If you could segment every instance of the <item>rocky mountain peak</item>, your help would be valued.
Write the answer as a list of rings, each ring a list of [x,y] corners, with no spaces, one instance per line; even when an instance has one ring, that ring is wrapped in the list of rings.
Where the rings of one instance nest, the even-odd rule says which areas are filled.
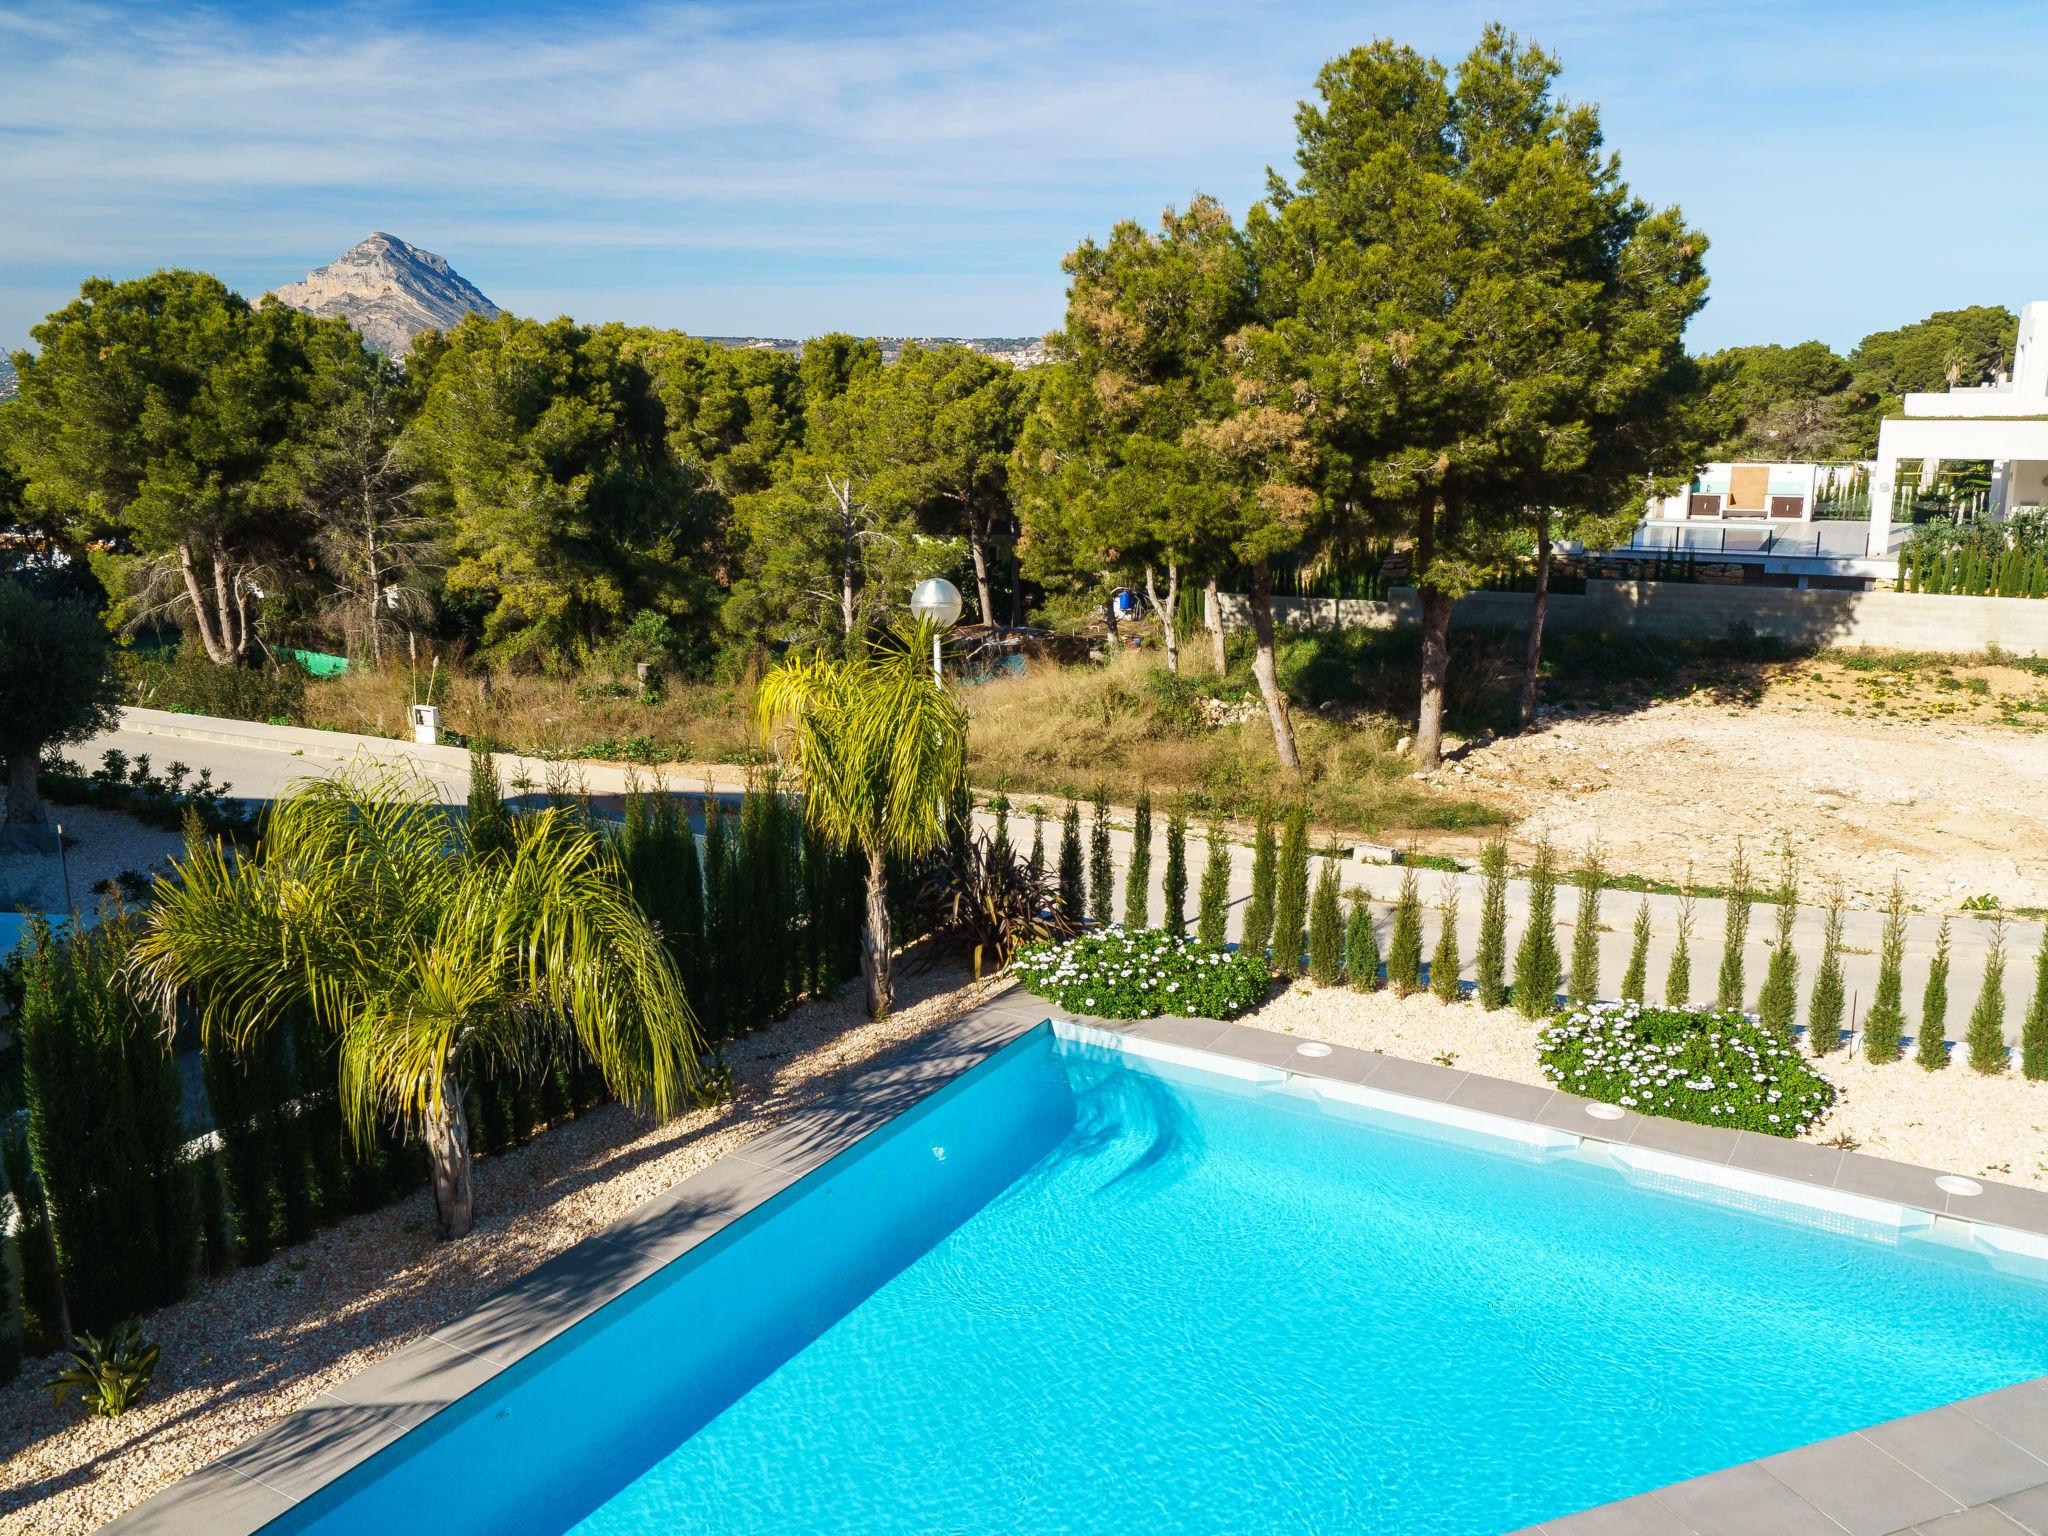
[[[439,256],[378,230],[330,263],[311,272],[305,280],[279,287],[272,296],[277,302],[322,317],[341,315],[348,319],[370,345],[393,356],[402,356],[415,336],[429,328],[446,329],[471,312],[496,317],[500,308]]]

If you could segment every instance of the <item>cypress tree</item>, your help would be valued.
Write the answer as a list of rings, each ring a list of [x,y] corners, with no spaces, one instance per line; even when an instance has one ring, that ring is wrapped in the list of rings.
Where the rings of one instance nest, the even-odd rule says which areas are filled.
[[[2004,1026],[2005,1020],[2004,974],[2005,970],[2004,918],[1994,920],[1992,940],[1987,950],[1980,991],[1966,1030],[1969,1067],[1980,1074],[1995,1075],[2006,1071],[2008,1057]]]
[[[1902,881],[1895,873],[1886,907],[1886,918],[1880,945],[1879,970],[1873,1001],[1864,1025],[1864,1048],[1867,1059],[1874,1063],[1888,1063],[1900,1059],[1905,1022],[1902,1004],[1903,990],[1903,965],[1906,943],[1906,912]]]
[[[1318,987],[1336,987],[1342,978],[1344,934],[1337,869],[1332,857],[1324,857],[1315,887],[1308,933],[1308,975]]]
[[[1283,830],[1274,901],[1273,961],[1275,970],[1283,976],[1296,976],[1302,972],[1309,893],[1309,852],[1305,803],[1297,801],[1287,812]]]
[[[1168,810],[1166,860],[1163,878],[1162,926],[1176,938],[1185,935],[1188,886],[1187,847],[1187,817],[1183,803],[1177,797]]]
[[[1388,981],[1398,996],[1405,997],[1421,989],[1422,951],[1422,920],[1417,877],[1411,864],[1405,871],[1397,902],[1387,959]]]
[[[1822,954],[1808,1006],[1807,1028],[1809,1049],[1816,1055],[1830,1054],[1841,1048],[1845,992],[1840,960],[1843,922],[1843,893],[1837,884],[1829,893]]]
[[[1599,917],[1605,873],[1597,846],[1589,846],[1576,873],[1579,894],[1567,994],[1573,1002],[1583,1003],[1592,1002],[1599,992]]]
[[[1775,942],[1768,959],[1765,981],[1758,997],[1757,1010],[1761,1022],[1788,1041],[1793,1039],[1796,1020],[1798,963],[1793,941],[1793,930],[1798,911],[1798,894],[1795,856],[1788,841],[1783,852],[1782,874],[1777,893],[1778,904]]]
[[[1106,786],[1097,784],[1092,807],[1089,855],[1089,916],[1099,927],[1114,924],[1114,873]]]
[[[1077,926],[1085,922],[1087,918],[1085,870],[1080,829],[1080,813],[1078,805],[1070,801],[1063,818],[1058,867],[1058,895],[1061,912],[1068,922]]]
[[[1437,906],[1439,932],[1430,963],[1430,990],[1439,1001],[1449,1003],[1457,1001],[1461,995],[1459,980],[1461,965],[1457,932],[1459,894],[1455,879],[1447,875],[1441,888]]]
[[[1948,1065],[1949,1055],[1945,1035],[1951,953],[1950,922],[1945,915],[1938,930],[1936,946],[1923,993],[1920,1027],[1916,1044],[1916,1060],[1926,1070],[1938,1070]]]
[[[1047,866],[1044,836],[1044,815],[1042,807],[1034,804],[1032,814],[1032,825],[1033,831],[1029,865],[1035,880],[1043,880]]]
[[[1012,848],[1008,832],[1008,819],[1010,803],[1006,793],[999,791],[990,798],[989,806],[994,822],[994,832],[991,840],[995,858],[998,863],[1008,863]]]
[[[0,1121],[0,1169],[4,1169],[6,1187],[15,1200],[15,1226],[12,1239],[19,1283],[16,1295],[25,1353],[37,1357],[61,1346],[69,1334],[46,1200],[34,1170],[26,1124],[18,1121],[11,1125]]]
[[[1149,888],[1152,829],[1152,803],[1149,789],[1141,788],[1136,801],[1133,831],[1133,845],[1126,871],[1124,917],[1125,927],[1135,930],[1149,927]]]
[[[2021,1069],[2024,1076],[2033,1080],[2048,1079],[2048,933],[2044,933],[2042,943],[2037,951],[2035,983],[2027,1013],[2022,1024],[2021,1041]]]
[[[1689,879],[1680,897],[1679,920],[1673,952],[1668,966],[1664,992],[1666,1007],[1687,1008],[1691,1000],[1691,955],[1690,946],[1695,924],[1695,905]]]
[[[1506,937],[1508,852],[1505,840],[1495,837],[1483,846],[1480,863],[1483,880],[1482,905],[1476,962],[1476,991],[1480,1006],[1491,1011],[1505,1006],[1508,1000]]]
[[[1630,954],[1621,987],[1621,998],[1641,1004],[1646,997],[1648,949],[1652,928],[1649,902],[1646,895],[1641,901],[1634,921]]]
[[[1262,800],[1257,817],[1251,887],[1240,945],[1242,950],[1257,957],[1267,953],[1273,931],[1277,882],[1277,848],[1271,804]]]
[[[1350,985],[1354,990],[1367,992],[1380,990],[1383,983],[1379,946],[1369,902],[1363,892],[1355,893],[1346,933],[1346,972]]]
[[[1220,825],[1212,820],[1207,833],[1208,852],[1200,888],[1197,936],[1201,944],[1221,948],[1227,941],[1228,890],[1231,868],[1228,845]]]
[[[1555,900],[1558,881],[1554,853],[1548,842],[1539,844],[1529,877],[1529,909],[1527,924],[1516,954],[1513,987],[1514,1001],[1526,1018],[1536,1019],[1553,1011],[1562,968],[1555,937]]]
[[[491,743],[487,738],[479,737],[472,741],[469,754],[469,782],[466,816],[466,838],[472,856],[510,851],[513,839],[511,813],[504,803],[501,783],[496,767]]]
[[[703,993],[697,1012],[710,1040],[726,1039],[732,1032],[726,986],[730,965],[730,920],[727,877],[729,830],[722,802],[708,787],[701,798],[705,829],[702,870],[704,889],[702,925],[704,961],[699,981]]]
[[[1727,892],[1724,901],[1724,942],[1717,992],[1717,1006],[1724,1010],[1741,1010],[1744,1004],[1745,948],[1753,897],[1751,874],[1743,846],[1738,839],[1730,867]]]

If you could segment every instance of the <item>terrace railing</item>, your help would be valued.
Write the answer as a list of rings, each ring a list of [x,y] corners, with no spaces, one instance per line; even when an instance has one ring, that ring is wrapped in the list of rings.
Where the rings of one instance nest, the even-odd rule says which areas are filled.
[[[1751,522],[1706,524],[1696,519],[1680,522],[1638,524],[1628,543],[1614,552],[1677,553],[1696,555],[1767,555],[1779,557],[1860,558],[1867,554],[1865,524],[1846,522],[1799,523],[1776,527]],[[1893,523],[1887,547],[1895,550],[1912,530],[1909,524]]]

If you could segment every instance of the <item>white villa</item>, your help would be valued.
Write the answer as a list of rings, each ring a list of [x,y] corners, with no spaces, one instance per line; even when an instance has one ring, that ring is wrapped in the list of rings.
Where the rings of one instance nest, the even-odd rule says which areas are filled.
[[[1931,485],[1943,460],[1990,460],[1993,472],[1988,514],[1998,518],[2048,502],[2048,300],[2026,304],[2020,313],[2012,374],[1993,384],[1953,388],[1943,393],[1909,393],[1903,399],[1903,415],[1881,423],[1877,458],[1871,481],[1871,512],[1865,551],[1880,558],[1894,547],[1890,518],[1901,460],[1918,460],[1920,485]]]

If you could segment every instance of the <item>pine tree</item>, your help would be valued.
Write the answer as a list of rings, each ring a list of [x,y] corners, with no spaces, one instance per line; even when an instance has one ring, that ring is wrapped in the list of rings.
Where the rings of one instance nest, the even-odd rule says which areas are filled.
[[[1380,990],[1383,984],[1379,943],[1368,900],[1363,892],[1354,893],[1352,911],[1348,922],[1346,938],[1346,971],[1350,986],[1355,990],[1368,992]]]
[[[1667,971],[1664,995],[1666,1006],[1674,1008],[1689,1008],[1691,1000],[1691,942],[1695,926],[1695,902],[1689,877],[1680,897],[1679,920],[1674,948]]]
[[[1601,897],[1605,882],[1605,873],[1597,846],[1589,846],[1576,875],[1579,896],[1567,994],[1573,1002],[1586,1003],[1594,1001],[1599,989],[1599,945]]]
[[[1841,1048],[1845,992],[1841,963],[1843,915],[1843,892],[1837,884],[1829,892],[1822,954],[1808,1006],[1807,1028],[1809,1049],[1817,1056],[1830,1054]]]
[[[1228,845],[1220,824],[1211,821],[1207,834],[1208,852],[1200,886],[1197,937],[1202,944],[1221,948],[1227,941],[1228,889],[1231,867]]]
[[[1948,1065],[1949,1053],[1945,1038],[1945,1024],[1948,1005],[1948,984],[1951,960],[1950,920],[1944,915],[1938,930],[1936,944],[1922,998],[1921,1019],[1916,1046],[1916,1060],[1926,1070],[1938,1070]]]
[[[1266,955],[1273,932],[1277,878],[1277,842],[1270,803],[1262,802],[1257,817],[1251,886],[1240,944],[1241,951],[1256,956]]]
[[[1177,797],[1168,811],[1166,861],[1163,879],[1162,927],[1176,938],[1185,934],[1188,887],[1187,846],[1187,816],[1183,805]]]
[[[1483,881],[1482,906],[1476,963],[1476,992],[1481,1007],[1491,1011],[1505,1006],[1508,1000],[1506,939],[1508,851],[1505,841],[1497,837],[1489,840],[1482,849],[1480,864]]]
[[[1312,902],[1308,936],[1308,975],[1318,987],[1336,987],[1342,978],[1344,936],[1337,867],[1333,856],[1326,856],[1322,863]]]
[[[1555,903],[1558,880],[1553,850],[1547,842],[1539,844],[1529,874],[1529,909],[1526,927],[1516,953],[1513,987],[1514,1001],[1524,1016],[1533,1019],[1545,1016],[1554,1009],[1562,968],[1555,937]]]
[[[1090,832],[1089,865],[1089,916],[1098,926],[1114,924],[1114,873],[1106,787],[1098,783],[1093,802]]]
[[[1447,876],[1444,880],[1437,905],[1439,933],[1430,964],[1430,990],[1438,1000],[1447,1003],[1458,1001],[1461,995],[1459,982],[1461,963],[1456,930],[1459,896],[1455,878]]]
[[[1421,989],[1422,947],[1422,920],[1418,884],[1414,868],[1410,864],[1404,875],[1396,908],[1387,959],[1387,977],[1396,995],[1405,997]]]
[[[1273,952],[1274,969],[1283,976],[1299,975],[1302,971],[1309,892],[1309,862],[1306,805],[1298,801],[1288,811],[1284,824],[1275,894]]]
[[[1641,1004],[1646,998],[1648,948],[1652,929],[1649,900],[1645,896],[1640,903],[1634,923],[1630,956],[1621,987],[1621,998]]]
[[[1788,839],[1783,852],[1782,875],[1776,895],[1778,904],[1775,942],[1767,962],[1766,977],[1757,1002],[1759,1021],[1788,1041],[1793,1039],[1796,1021],[1798,960],[1793,942],[1793,931],[1798,912],[1796,859]]]
[[[2006,961],[2004,943],[2004,918],[1994,920],[1991,943],[1987,949],[1980,991],[1967,1026],[1966,1037],[1969,1065],[1976,1072],[1987,1075],[2001,1074],[2006,1070],[2008,1058],[2005,1031],[2004,973]]]
[[[1087,915],[1085,870],[1080,827],[1080,812],[1077,804],[1069,802],[1063,820],[1058,870],[1058,889],[1061,912],[1071,924],[1078,925],[1085,922]]]
[[[1730,868],[1725,901],[1724,945],[1717,990],[1717,1006],[1724,1010],[1740,1010],[1744,1007],[1745,949],[1753,897],[1751,874],[1743,846],[1738,839]]]
[[[1152,827],[1152,803],[1149,789],[1141,788],[1137,796],[1132,837],[1133,841],[1125,879],[1124,926],[1134,931],[1149,926],[1149,897]]]
[[[1903,965],[1906,943],[1906,906],[1902,882],[1895,873],[1886,907],[1886,918],[1880,946],[1879,971],[1872,1005],[1865,1019],[1864,1046],[1867,1059],[1874,1063],[1889,1063],[1900,1059],[1905,1022],[1902,1004],[1903,988]]]
[[[2028,1010],[2022,1025],[2021,1038],[2021,1069],[2024,1076],[2033,1080],[2048,1079],[2048,933],[2045,933],[2036,956],[2036,979]]]

